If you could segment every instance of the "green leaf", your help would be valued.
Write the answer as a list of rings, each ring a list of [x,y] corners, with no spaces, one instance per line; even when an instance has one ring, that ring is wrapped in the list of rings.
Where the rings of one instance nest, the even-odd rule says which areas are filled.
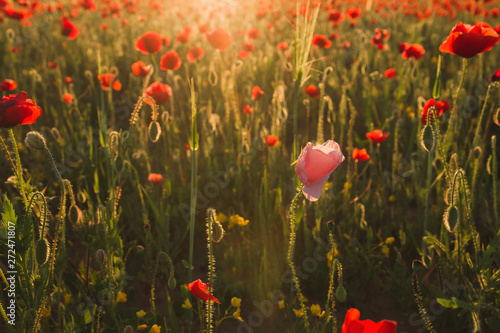
[[[437,298],[438,303],[447,308],[457,309],[458,308],[458,304],[456,302],[456,298],[453,297],[452,300],[445,299],[441,298]]]

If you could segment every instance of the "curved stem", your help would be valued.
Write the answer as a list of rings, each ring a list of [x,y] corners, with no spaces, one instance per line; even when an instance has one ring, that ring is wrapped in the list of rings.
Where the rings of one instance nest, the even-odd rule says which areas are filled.
[[[288,254],[287,260],[290,268],[295,287],[299,300],[301,308],[302,313],[303,313],[302,317],[304,321],[306,332],[310,332],[307,314],[302,293],[301,293],[299,281],[297,277],[293,261],[293,255],[295,243],[296,234],[295,233],[295,228],[296,218],[295,211],[296,205],[298,200],[302,194],[302,189],[299,189],[296,194],[292,201],[290,209],[290,236]]]
[[[28,204],[28,202],[25,191],[24,185],[24,181],[22,173],[22,169],[21,162],[17,145],[13,131],[10,127],[9,129],[9,133],[12,143],[12,144],[15,154],[17,170],[17,181],[19,188],[25,207],[27,208]]]

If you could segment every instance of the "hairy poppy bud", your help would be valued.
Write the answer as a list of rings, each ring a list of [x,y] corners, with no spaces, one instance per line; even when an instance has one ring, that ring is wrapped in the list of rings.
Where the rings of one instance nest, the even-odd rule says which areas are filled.
[[[99,266],[100,267],[104,266],[106,258],[106,255],[103,249],[98,249],[100,250],[97,250],[95,255],[96,261]]]
[[[36,150],[41,150],[45,149],[46,145],[46,141],[42,134],[38,132],[34,131],[30,131],[32,132],[27,133],[25,140],[26,145],[31,149]]]
[[[336,291],[336,299],[340,302],[345,302],[346,298],[346,291],[342,284],[339,284],[339,285]]]
[[[458,209],[454,206],[450,206],[445,210],[444,219],[444,225],[449,232],[454,232],[455,229],[459,222],[459,214]]]
[[[416,273],[420,271],[422,269],[423,265],[422,261],[418,260],[414,260],[412,263],[412,270]]]
[[[127,325],[124,329],[123,333],[132,333],[134,332],[133,328],[129,325]]]
[[[477,147],[474,147],[473,151],[473,155],[475,159],[479,158],[481,155],[482,151],[480,147],[479,146],[475,146]]]
[[[423,148],[428,152],[432,152],[434,148],[434,141],[435,143],[434,132],[431,126],[427,125],[422,129],[420,137],[420,143]]]
[[[41,266],[47,262],[48,258],[49,251],[49,247],[47,242],[45,238],[42,238],[37,242],[35,252],[36,256],[36,260],[39,266]]]
[[[176,285],[176,279],[172,276],[173,277],[169,278],[168,283],[169,288],[171,289],[175,289]]]

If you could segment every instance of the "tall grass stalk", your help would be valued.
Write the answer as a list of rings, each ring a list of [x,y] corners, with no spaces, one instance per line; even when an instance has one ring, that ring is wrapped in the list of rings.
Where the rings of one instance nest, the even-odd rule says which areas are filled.
[[[198,137],[196,121],[197,114],[196,101],[197,96],[194,90],[194,84],[193,79],[190,80],[191,106],[191,114],[192,118],[191,131],[191,170],[190,201],[189,242],[189,258],[188,281],[192,282],[193,270],[194,239],[197,193],[197,167],[196,152],[198,148]],[[188,331],[191,332],[191,317],[189,317]]]
[[[455,123],[457,122],[457,111],[455,110],[463,83],[465,79],[467,66],[467,59],[463,58],[462,74],[460,82],[455,95],[453,99],[453,102],[450,108],[451,114],[446,132],[444,136],[444,153],[446,154],[451,144],[454,132]]]

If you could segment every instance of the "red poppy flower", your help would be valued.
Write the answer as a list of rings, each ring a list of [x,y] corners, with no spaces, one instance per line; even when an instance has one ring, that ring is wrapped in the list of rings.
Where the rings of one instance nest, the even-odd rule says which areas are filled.
[[[353,159],[357,161],[367,161],[370,157],[367,152],[366,149],[363,149],[359,150],[358,148],[354,148],[352,155]]]
[[[149,74],[150,70],[142,61],[137,61],[131,65],[131,68],[134,75],[141,77],[143,77]]]
[[[172,90],[170,86],[157,81],[153,83],[147,88],[143,91],[143,96],[148,96],[152,97],[157,105],[161,105],[164,104],[169,101],[169,100],[172,95]],[[145,101],[148,105],[152,103],[150,101],[146,99]]]
[[[245,41],[242,46],[242,51],[247,52],[251,52],[255,50],[255,47],[253,43],[246,41]]]
[[[62,21],[63,26],[62,29],[62,35],[67,36],[68,36],[70,40],[74,40],[79,34],[79,30],[73,22],[68,19],[63,18]]]
[[[390,34],[387,30],[383,29],[376,28],[375,31],[375,36],[372,38],[371,43],[374,45],[382,45],[385,40],[389,39],[390,35]]]
[[[222,304],[206,289],[211,286],[210,282],[205,284],[199,279],[195,281],[188,284],[188,288],[194,296],[202,300],[203,301],[213,301],[219,304]]]
[[[388,137],[389,133],[387,132],[383,132],[380,130],[373,130],[373,131],[366,134],[366,137],[370,139],[373,142],[378,144],[383,142]]]
[[[383,320],[376,323],[371,320],[359,320],[360,316],[360,312],[356,309],[352,308],[347,311],[344,322],[342,328],[341,333],[396,333],[397,324],[395,321]]]
[[[64,93],[62,97],[65,103],[70,104],[72,101],[74,97],[72,97],[74,96],[68,93],[65,94]]]
[[[253,109],[253,108],[248,105],[246,105],[243,110],[244,113],[248,114],[252,114],[254,110]]]
[[[109,24],[107,23],[102,23],[99,28],[104,31],[109,29]]]
[[[182,62],[177,52],[173,51],[168,51],[161,57],[160,62],[160,69],[163,70],[174,70],[174,71],[180,68]]]
[[[439,51],[454,54],[466,58],[470,58],[476,55],[490,50],[500,39],[499,35],[489,24],[480,22],[475,24],[474,26],[460,22],[452,29],[447,39],[443,42],[439,48]]]
[[[84,10],[90,11],[88,10],[93,11],[97,10],[97,6],[94,2],[93,0],[83,0],[78,3],[78,5],[86,9]]]
[[[408,48],[409,44],[405,42],[401,43],[400,43],[398,47],[399,53],[402,53]]]
[[[204,32],[205,34],[208,30],[208,23],[203,23],[198,25],[198,31],[203,34]]]
[[[394,78],[395,76],[395,70],[394,68],[390,68],[385,71],[385,77],[388,78]]]
[[[329,12],[328,19],[332,24],[338,24],[344,20],[345,18],[345,14],[339,11],[335,11],[330,13]]]
[[[322,48],[330,48],[332,44],[332,42],[323,35],[319,34],[315,34],[317,35],[314,35],[312,41],[312,45],[314,45],[318,46]]]
[[[192,47],[187,53],[186,57],[188,61],[188,62],[193,63],[198,61],[196,60],[201,60],[204,56],[205,51],[204,50],[203,48],[199,47]]]
[[[26,98],[26,92],[23,91],[15,95],[10,95],[4,96],[0,102],[0,128],[11,128],[15,126],[27,124],[33,124],[38,118],[42,112],[41,108],[32,100]]]
[[[333,41],[338,39],[340,37],[339,35],[335,33],[331,33],[329,36],[329,40]]]
[[[491,82],[495,82],[500,81],[500,69],[497,69],[490,79],[488,80]]]
[[[421,118],[422,124],[425,126],[427,122],[427,114],[430,107],[435,107],[435,112],[438,118],[441,116],[443,112],[447,112],[450,110],[450,106],[449,101],[445,99],[442,101],[437,101],[437,102],[433,99],[429,99],[425,104],[422,111]],[[430,121],[432,122],[433,116],[432,112],[429,116]]]
[[[182,43],[185,44],[189,42],[190,38],[190,34],[183,31],[184,32],[179,33],[176,38],[176,42]]]
[[[306,92],[310,97],[315,98],[319,98],[320,96],[320,90],[314,85],[310,85],[305,88]]]
[[[280,42],[277,47],[280,50],[287,50],[288,48],[288,43],[284,42]]]
[[[135,46],[136,50],[141,52],[144,54],[157,53],[161,50],[162,46],[162,38],[159,33],[154,31],[150,31],[145,33],[137,39]]]
[[[122,84],[118,81],[113,81],[116,76],[116,74],[109,73],[105,73],[101,75],[98,75],[98,80],[102,81],[101,82],[102,90],[107,91],[111,86],[114,90],[118,91],[121,90]]]
[[[164,182],[165,180],[165,178],[160,174],[154,173],[150,173],[148,176],[148,181],[149,181],[154,184],[160,184]]]
[[[59,67],[57,63],[51,61],[50,60],[47,64],[49,68],[56,69]]]
[[[402,53],[402,58],[404,59],[408,59],[412,57],[416,59],[417,60],[421,58],[422,58],[425,53],[425,50],[422,45],[418,44],[409,44],[407,46]]]
[[[351,9],[347,9],[346,14],[350,19],[354,19],[358,18],[361,14],[361,10],[358,8],[349,8]]]
[[[247,35],[249,39],[254,39],[258,38],[260,34],[259,30],[255,28],[250,28],[247,34]]]
[[[254,86],[252,90],[252,97],[255,101],[256,100],[260,99],[261,95],[262,97],[264,93],[259,86]]]
[[[14,90],[17,86],[17,83],[14,81],[10,79],[6,79],[1,82],[0,83],[0,91],[10,91]]]
[[[68,76],[68,77],[65,78],[65,81],[66,85],[69,85],[73,83],[73,82],[72,78]]]
[[[279,142],[278,138],[274,135],[267,135],[266,138],[266,143],[269,147],[273,147],[277,145]]]
[[[206,33],[206,36],[209,42],[212,46],[213,47],[221,51],[222,51],[226,50],[231,43],[232,38],[230,33],[226,32],[223,28],[218,28],[214,30]]]

